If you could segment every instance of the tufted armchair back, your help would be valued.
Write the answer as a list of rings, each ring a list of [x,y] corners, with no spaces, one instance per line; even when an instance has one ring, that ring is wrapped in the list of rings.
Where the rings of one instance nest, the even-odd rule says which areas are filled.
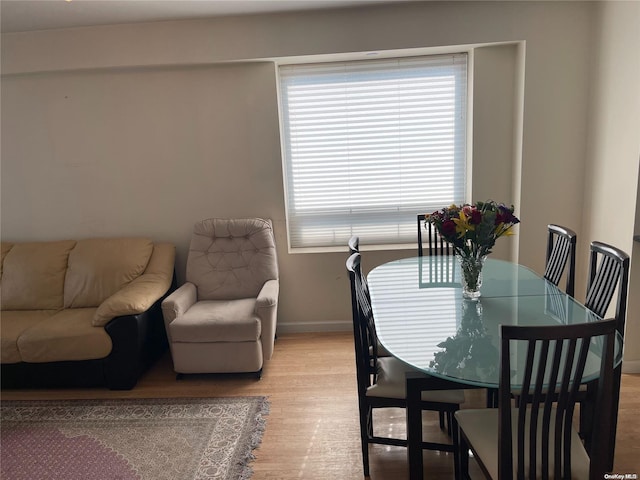
[[[222,219],[212,218],[195,223],[187,261],[186,280],[196,285],[197,293],[197,300],[219,300],[257,297],[265,282],[269,280],[278,279],[278,270],[274,238],[271,221],[257,218],[243,219]]]

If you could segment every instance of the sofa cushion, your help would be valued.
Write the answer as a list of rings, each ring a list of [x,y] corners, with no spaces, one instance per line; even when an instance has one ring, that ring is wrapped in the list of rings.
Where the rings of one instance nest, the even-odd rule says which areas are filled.
[[[233,342],[256,341],[261,335],[261,324],[255,312],[255,299],[241,299],[226,301],[205,301],[197,302],[182,315],[177,317],[169,326],[172,342],[191,342],[195,343],[208,342]]]
[[[2,310],[36,310],[59,309],[63,307],[63,296],[68,259],[71,251],[76,241],[32,242],[16,244],[6,253],[3,261],[2,280]]]
[[[153,251],[153,244],[151,240],[142,238],[112,238],[110,239],[92,239],[80,240],[70,254],[68,268],[64,286],[64,308],[72,308],[97,307],[105,300],[144,272]]]
[[[4,260],[7,254],[11,249],[13,247],[13,243],[5,242],[1,242],[0,245],[0,276],[2,275]]]
[[[102,327],[92,327],[92,321],[96,308],[78,308],[63,310],[21,333],[17,343],[22,361],[37,363],[61,361],[77,361],[104,358],[110,354],[112,347],[111,338]]]
[[[1,363],[16,363],[22,361],[18,348],[17,341],[21,334],[26,330],[46,320],[57,312],[57,310],[35,310],[31,311],[23,310],[18,311],[2,311],[0,318],[0,324],[1,338],[0,349]]]

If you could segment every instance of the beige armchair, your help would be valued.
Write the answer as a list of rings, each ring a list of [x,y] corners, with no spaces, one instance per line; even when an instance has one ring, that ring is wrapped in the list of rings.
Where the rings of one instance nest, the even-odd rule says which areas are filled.
[[[175,371],[179,373],[223,373],[256,372],[260,377],[264,361],[271,358],[274,346],[279,288],[278,270],[274,238],[271,221],[254,218],[250,219],[207,219],[195,224],[187,260],[186,283],[163,301],[162,308]]]

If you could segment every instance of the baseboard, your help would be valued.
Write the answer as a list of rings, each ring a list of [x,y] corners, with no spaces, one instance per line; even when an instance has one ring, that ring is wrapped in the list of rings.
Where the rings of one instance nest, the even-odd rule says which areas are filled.
[[[333,332],[352,331],[352,321],[340,321],[338,322],[278,322],[277,327],[278,333],[286,334],[293,333],[306,333],[329,332]]]
[[[624,360],[622,366],[622,372],[624,373],[635,374],[640,373],[640,360],[634,360],[630,361]]]

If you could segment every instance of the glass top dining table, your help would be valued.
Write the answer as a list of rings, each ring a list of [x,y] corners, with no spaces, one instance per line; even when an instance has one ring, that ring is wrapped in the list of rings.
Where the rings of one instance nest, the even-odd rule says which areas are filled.
[[[499,388],[499,324],[528,325],[555,325],[592,322],[602,319],[582,304],[527,267],[511,262],[488,258],[483,269],[483,282],[479,299],[471,300],[463,298],[460,280],[461,270],[454,256],[427,256],[402,259],[376,266],[367,276],[378,340],[393,355],[408,365],[433,376],[477,387]],[[595,344],[587,361],[583,383],[599,377],[600,351]],[[511,380],[513,386],[522,385],[518,372],[525,370],[516,367]],[[621,362],[622,340],[618,337],[616,365]],[[525,352],[516,352],[517,361],[524,366]]]

